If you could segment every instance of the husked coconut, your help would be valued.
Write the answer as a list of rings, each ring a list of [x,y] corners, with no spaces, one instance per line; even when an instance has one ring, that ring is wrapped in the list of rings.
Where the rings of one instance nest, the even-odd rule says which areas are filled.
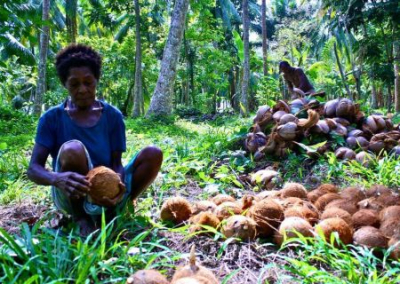
[[[279,246],[282,245],[282,244],[284,240],[298,237],[298,234],[302,235],[306,237],[313,237],[313,228],[310,223],[306,221],[306,220],[299,217],[288,217],[283,220],[279,227],[279,229],[274,235],[274,240]]]
[[[273,200],[269,199],[263,199],[250,208],[251,209],[247,212],[247,216],[251,218],[256,222],[257,226],[257,233],[259,236],[266,237],[272,235],[273,231],[279,224],[283,218],[283,207],[279,204]]]
[[[356,202],[358,202],[366,198],[366,194],[365,193],[361,188],[357,187],[347,187],[340,192],[340,194],[344,199],[349,200]]]
[[[285,111],[278,111],[274,113],[272,117],[273,117],[273,120],[277,123],[279,123],[281,118],[288,113]]]
[[[353,214],[352,218],[353,224],[355,229],[365,226],[379,227],[380,222],[376,211],[369,209],[361,209],[354,214]]]
[[[318,198],[327,193],[322,191],[321,191],[317,189],[313,190],[307,193],[307,198],[310,202],[315,203]]]
[[[162,274],[155,270],[150,269],[148,270],[140,270],[135,273],[128,278],[126,282],[126,284],[170,284],[167,280]]]
[[[254,172],[251,176],[251,183],[254,185],[260,185],[264,188],[267,189],[271,189],[275,188],[277,184],[281,183],[281,179],[278,172],[268,169],[263,169],[265,170],[260,170],[255,173]]]
[[[383,185],[375,185],[371,187],[366,191],[367,198],[368,197],[375,197],[381,195],[387,194],[391,194],[392,192],[393,191],[389,188]]]
[[[209,211],[210,212],[214,212],[217,206],[214,202],[206,200],[201,200],[203,201],[198,201],[194,203],[192,207],[193,215],[195,215],[201,212]]]
[[[298,133],[298,128],[296,123],[292,122],[288,122],[287,124],[281,125],[277,127],[277,132],[280,137],[284,140],[287,141],[291,141],[295,139]]]
[[[327,193],[336,193],[338,192],[338,188],[335,185],[331,184],[321,184],[319,187],[309,192],[308,192],[307,196],[308,200],[314,203],[316,202],[318,198]]]
[[[385,221],[381,222],[381,224],[379,229],[386,237],[391,238],[395,236],[400,236],[400,217],[394,217],[392,218],[386,219]]]
[[[233,215],[237,215],[242,213],[242,210],[240,206],[235,202],[225,202],[221,204],[216,208],[215,213],[219,220],[227,219],[228,218]]]
[[[379,214],[380,221],[382,222],[388,219],[393,218],[399,218],[400,216],[400,205],[393,205],[395,206],[390,206],[386,208],[383,209]]]
[[[207,226],[215,228],[217,228],[220,222],[220,221],[217,216],[213,213],[206,211],[204,211],[190,218],[190,221],[192,224],[190,228],[190,233],[201,231],[205,229],[201,226]]]
[[[328,203],[325,207],[325,209],[334,208],[339,208],[344,210],[350,213],[351,215],[358,211],[358,208],[355,202],[343,199],[337,199]]]
[[[364,226],[359,229],[355,232],[353,236],[353,240],[354,244],[364,246],[371,249],[372,248],[386,248],[388,243],[388,239],[376,228],[371,226]]]
[[[314,224],[318,222],[319,218],[319,214],[317,210],[312,210],[314,209],[310,208],[310,204],[305,204],[301,205],[297,205],[289,208],[284,211],[284,216],[285,218],[294,217],[298,217],[302,218],[306,220],[311,224]]]
[[[199,276],[196,276],[192,277],[186,277],[179,279],[171,284],[208,284],[213,283],[215,282],[211,282],[207,279],[203,277]]]
[[[166,221],[171,221],[175,224],[179,224],[189,219],[192,213],[191,205],[190,204],[185,198],[181,197],[172,197],[164,202],[163,207],[162,205],[160,216],[161,220]]]
[[[297,123],[298,122],[298,118],[292,114],[285,114],[280,118],[279,123],[279,125],[281,125],[285,124],[289,122],[293,122]]]
[[[361,136],[359,137],[349,137],[346,139],[346,143],[349,148],[354,149],[360,148],[364,150],[367,150],[369,146],[369,141],[365,138]]]
[[[260,127],[264,127],[265,126],[272,121],[272,110],[269,106],[265,105],[264,106],[260,106],[258,110],[257,111],[256,115],[253,120],[253,123],[257,123]]]
[[[248,217],[240,215],[236,215],[229,217],[226,221],[226,222],[222,227],[222,233],[228,238],[232,237],[239,238],[243,240],[251,240],[255,238],[256,236],[256,225],[257,225],[254,220]]]
[[[339,238],[343,244],[351,244],[353,237],[353,231],[351,227],[349,226],[347,222],[340,218],[335,217],[337,218],[330,218],[322,220],[317,226],[316,224],[316,229],[315,229],[317,233],[321,232],[326,241],[330,242],[330,237],[332,233],[337,232]],[[335,241],[335,245],[339,245],[336,243]]]
[[[339,103],[339,99],[333,99],[335,100],[331,100],[325,103],[324,108],[324,116],[327,117],[336,117],[336,109]]]
[[[388,245],[392,251],[391,250],[390,256],[392,259],[399,260],[400,258],[400,238],[391,238],[388,243]]]
[[[91,185],[88,194],[92,201],[97,204],[102,205],[102,200],[104,196],[110,199],[114,199],[119,195],[121,190],[120,186],[121,180],[119,175],[111,169],[104,166],[100,166],[92,169],[88,172],[86,176],[88,180]]]
[[[197,264],[196,261],[195,250],[195,246],[193,245],[191,249],[190,256],[189,264],[176,270],[171,281],[171,284],[176,284],[178,280],[186,277],[193,278],[197,278],[202,277],[208,280],[208,282],[203,283],[206,284],[219,284],[219,282],[213,272],[203,266]],[[178,282],[181,283],[186,283],[184,282]],[[197,282],[192,282],[195,283]],[[202,283],[204,282],[199,282]]]
[[[282,205],[284,209],[291,208],[289,207],[296,206],[302,206],[304,204],[304,200],[297,197],[288,197],[282,200],[279,200],[278,203]]]
[[[286,183],[282,189],[281,190],[281,197],[283,198],[292,197],[296,197],[304,199],[307,197],[307,192],[304,186],[298,183]]]
[[[267,138],[265,134],[262,132],[259,132],[255,133],[248,133],[245,141],[245,145],[248,151],[252,153],[253,153],[257,152],[259,148],[265,146],[267,142]]]
[[[338,193],[338,189],[335,185],[331,184],[321,184],[317,189],[317,190],[327,193]]]
[[[256,202],[260,200],[257,196],[249,194],[245,194],[241,199],[239,203],[240,208],[241,206],[242,211],[246,210],[256,203]]]
[[[358,202],[358,205],[360,209],[370,209],[379,212],[385,207],[382,203],[378,201],[376,197],[371,197]]]
[[[334,208],[328,208],[323,212],[321,216],[321,220],[332,218],[337,218],[337,217],[342,219],[351,226],[353,225],[352,218],[351,214],[348,212],[342,209],[333,207]]]
[[[219,194],[210,199],[213,202],[217,205],[219,205],[225,202],[235,202],[235,198],[232,197],[232,196],[224,194]]]
[[[356,153],[352,150],[346,147],[340,147],[335,151],[335,155],[338,159],[345,160],[351,160],[355,159],[356,155]]]
[[[351,100],[346,98],[341,98],[343,99],[340,99],[336,108],[336,116],[338,117],[347,118],[351,118],[355,116],[355,108],[354,104]]]
[[[259,200],[261,200],[267,198],[280,198],[281,192],[277,190],[271,190],[267,191],[263,191],[259,193],[256,195]]]
[[[315,201],[315,206],[316,206],[318,210],[322,211],[324,210],[326,205],[332,201],[337,199],[341,199],[341,197],[339,194],[335,193],[327,193],[318,198],[316,202]]]
[[[400,205],[400,197],[396,194],[385,194],[376,197],[377,202],[378,202],[385,206],[383,207],[391,206]]]
[[[376,158],[374,154],[364,151],[362,151],[357,154],[356,155],[356,161],[365,167],[369,167],[372,163],[373,164]]]

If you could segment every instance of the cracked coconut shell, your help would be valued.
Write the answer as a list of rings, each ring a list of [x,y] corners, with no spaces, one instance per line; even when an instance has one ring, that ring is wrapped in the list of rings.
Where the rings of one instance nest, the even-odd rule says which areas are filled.
[[[353,238],[353,243],[357,245],[365,246],[368,248],[386,248],[388,243],[388,239],[376,228],[371,226],[364,226],[359,229],[354,233]]]
[[[283,207],[275,201],[270,199],[263,199],[250,208],[248,212],[247,211],[247,216],[251,218],[256,222],[257,226],[257,235],[265,237],[272,235],[275,229],[281,222],[284,216],[283,211]]]
[[[162,205],[160,216],[161,220],[166,221],[170,221],[174,223],[175,224],[179,224],[189,219],[192,213],[192,211],[190,203],[185,199],[181,197],[172,197],[164,202],[163,207]]]
[[[335,232],[337,232],[339,238],[343,244],[351,244],[352,242],[353,236],[353,232],[352,227],[350,227],[347,223],[347,222],[340,218],[334,217],[336,218],[330,218],[323,220],[317,225],[315,229],[316,233],[322,232],[322,235],[327,242],[330,242],[331,234]],[[337,246],[338,245],[335,240],[335,245]]]
[[[177,281],[181,279],[188,278],[191,280],[195,279],[199,281],[199,279],[208,282],[197,282],[202,284],[220,284],[213,272],[203,266],[196,264],[195,248],[194,244],[191,249],[190,255],[189,264],[180,268],[176,270],[171,281],[171,284],[184,283],[188,283],[182,280],[179,282]],[[189,283],[197,283],[195,282],[188,282]]]
[[[299,233],[300,234],[306,237],[313,237],[314,233],[313,232],[313,228],[309,222],[302,218],[298,217],[289,217],[282,221],[282,222],[279,227],[279,229],[274,235],[274,242],[280,246],[283,242],[284,240],[292,238],[297,238]]]
[[[105,197],[112,199],[116,197],[120,192],[120,187],[119,185],[121,181],[120,176],[112,170],[104,166],[100,166],[92,169],[88,172],[87,176],[88,180],[91,184],[90,190],[88,194],[92,198],[95,203],[100,202],[104,196]]]
[[[243,240],[253,240],[256,236],[256,225],[257,225],[254,220],[248,217],[240,215],[236,215],[229,217],[226,221],[226,222],[222,227],[222,233],[228,238],[232,237],[239,238]]]
[[[126,284],[170,284],[167,280],[162,274],[155,270],[149,269],[151,270],[140,270],[135,273],[128,278],[126,282]]]

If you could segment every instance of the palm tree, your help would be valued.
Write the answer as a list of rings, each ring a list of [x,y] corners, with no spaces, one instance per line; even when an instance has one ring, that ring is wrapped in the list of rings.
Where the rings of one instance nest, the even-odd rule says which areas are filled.
[[[43,96],[46,90],[46,67],[47,55],[49,40],[49,27],[47,23],[49,19],[50,0],[43,0],[42,7],[42,19],[44,23],[40,37],[40,53],[39,70],[39,74],[36,93],[35,97],[34,108],[34,114],[40,115],[42,107]]]
[[[185,23],[185,19],[189,4],[189,0],[177,0],[171,17],[171,23],[167,41],[164,50],[160,73],[157,82],[155,90],[153,94],[147,116],[154,115],[158,116],[163,115],[170,115],[172,112],[172,97],[173,85],[175,80],[177,61],[178,63],[179,50],[181,45]]]
[[[243,73],[242,84],[241,103],[241,107],[240,112],[241,116],[248,116],[248,93],[249,89],[250,71],[250,63],[249,40],[249,25],[248,4],[248,0],[243,0],[243,34],[244,52]]]
[[[71,44],[76,42],[77,30],[77,0],[65,0],[65,8],[66,20],[67,34],[68,40]]]
[[[142,115],[144,111],[143,105],[144,105],[143,99],[142,76],[142,59],[140,29],[140,13],[139,0],[135,0],[135,27],[136,47],[135,66],[134,99],[134,103],[132,115],[133,117],[137,117]]]

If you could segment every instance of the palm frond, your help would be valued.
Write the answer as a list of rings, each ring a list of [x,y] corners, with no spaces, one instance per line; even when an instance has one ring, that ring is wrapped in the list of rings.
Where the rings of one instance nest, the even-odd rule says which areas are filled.
[[[22,64],[30,65],[34,65],[36,63],[35,58],[31,51],[23,45],[12,35],[8,33],[4,33],[6,34],[0,34],[0,43],[2,43],[4,50],[3,48],[3,53],[6,57],[10,57],[14,55],[20,58]]]

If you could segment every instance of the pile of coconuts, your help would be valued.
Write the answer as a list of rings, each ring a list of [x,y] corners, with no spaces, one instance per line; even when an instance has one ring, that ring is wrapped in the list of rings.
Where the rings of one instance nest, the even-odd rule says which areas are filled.
[[[253,153],[256,160],[261,160],[267,155],[274,155],[280,157],[286,156],[289,150],[301,149],[299,142],[304,141],[327,141],[314,151],[305,151],[312,157],[321,155],[328,151],[334,151],[337,158],[347,160],[356,160],[364,166],[368,166],[375,156],[379,155],[385,151],[396,156],[400,156],[400,132],[399,125],[393,125],[390,117],[377,114],[366,116],[359,110],[359,105],[346,98],[330,100],[323,104],[315,99],[301,98],[288,102],[280,100],[273,107],[261,106],[253,120],[253,124],[245,140],[245,147],[249,152]],[[347,146],[335,149],[334,136],[342,136]]]
[[[195,252],[195,248],[193,245],[190,254],[189,264],[185,266],[178,268],[175,272],[170,283],[166,277],[156,270],[149,269],[147,270],[140,270],[138,271],[127,279],[126,284],[218,284],[220,283],[212,271],[201,265],[197,264],[196,259]]]
[[[341,190],[333,184],[323,184],[308,192],[304,186],[298,183],[287,183],[279,190],[262,191],[257,194],[245,194],[241,199],[237,200],[231,195],[219,194],[209,199],[191,203],[183,197],[173,197],[165,201],[161,209],[160,218],[164,221],[169,221],[176,225],[183,224],[190,224],[189,229],[190,233],[207,234],[211,232],[210,227],[220,231],[227,238],[233,237],[248,241],[258,238],[272,238],[275,243],[280,246],[285,240],[301,235],[313,238],[318,235],[330,243],[332,233],[336,232],[340,241],[333,244],[337,246],[350,244],[373,248],[386,249],[392,246],[391,257],[397,260],[400,256],[400,196],[384,185],[376,185],[366,190],[359,187],[348,187]]]

